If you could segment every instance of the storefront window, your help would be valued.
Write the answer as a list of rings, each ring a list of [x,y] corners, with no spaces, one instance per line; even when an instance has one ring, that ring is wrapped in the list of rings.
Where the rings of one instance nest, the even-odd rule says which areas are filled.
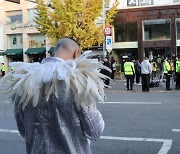
[[[8,49],[16,49],[23,48],[23,41],[22,34],[15,34],[13,35],[8,35]]]
[[[30,35],[29,36],[29,47],[32,48],[45,47],[46,45],[46,41],[45,36],[38,34],[32,34]]]
[[[180,0],[173,0],[173,3],[177,4],[180,3]]]
[[[177,20],[176,24],[177,30],[177,40],[180,40],[180,20]]]
[[[28,20],[30,23],[34,22],[35,16],[36,14],[36,10],[34,9],[29,9],[28,12],[29,17]]]
[[[115,42],[132,42],[137,41],[137,23],[135,22],[125,22],[123,23],[122,23],[114,25],[115,31]]]
[[[170,39],[170,21],[169,19],[165,20],[167,19],[160,19],[158,20],[151,20],[143,21],[144,29],[144,39],[145,41],[152,40],[163,40]]]
[[[11,12],[6,12],[6,16],[7,24],[18,23],[22,23],[22,11],[9,11]]]

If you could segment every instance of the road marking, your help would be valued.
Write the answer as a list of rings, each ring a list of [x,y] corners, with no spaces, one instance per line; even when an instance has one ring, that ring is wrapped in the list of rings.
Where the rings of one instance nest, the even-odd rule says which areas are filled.
[[[5,132],[10,133],[14,133],[19,134],[19,131],[18,130],[14,130],[4,129],[0,129],[0,133],[1,132],[7,133]]]
[[[173,132],[180,132],[180,129],[172,129]]]
[[[162,142],[163,144],[159,152],[157,153],[160,154],[167,154],[170,149],[172,145],[173,140],[165,139],[160,139],[144,138],[135,138],[125,137],[121,137],[105,136],[101,136],[100,139],[110,140],[114,140],[129,141],[138,141],[153,142]],[[19,134],[19,131],[17,130],[4,129],[0,129],[0,132],[8,133],[12,133]]]
[[[105,104],[131,104],[138,105],[136,104],[142,105],[140,104],[145,105],[159,105],[163,103],[160,102],[105,102]]]
[[[167,154],[168,152],[171,148],[173,140],[165,139],[160,139],[144,138],[135,138],[125,137],[121,137],[105,136],[101,136],[100,139],[110,140],[114,140],[127,141],[138,141],[153,142],[162,142],[163,144],[159,152],[157,153],[160,154]]]

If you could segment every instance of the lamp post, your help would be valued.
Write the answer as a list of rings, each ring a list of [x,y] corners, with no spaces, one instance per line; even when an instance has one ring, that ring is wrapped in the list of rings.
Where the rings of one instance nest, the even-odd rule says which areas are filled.
[[[105,34],[104,36],[105,22],[106,15],[105,6],[105,0],[102,0],[103,5],[102,3],[103,7],[102,5],[103,10],[102,8],[103,12],[103,56],[105,57],[107,53],[106,51],[105,42]]]

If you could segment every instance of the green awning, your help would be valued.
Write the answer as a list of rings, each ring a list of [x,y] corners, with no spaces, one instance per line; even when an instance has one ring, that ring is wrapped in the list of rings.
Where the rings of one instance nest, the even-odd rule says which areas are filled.
[[[37,54],[45,54],[46,48],[30,48],[26,50],[25,54],[30,54],[28,55]]]
[[[54,52],[54,48],[56,47],[51,47],[49,51],[47,52],[49,53],[53,53]]]
[[[4,55],[10,56],[13,55],[11,56],[15,55],[19,55],[23,54],[23,49],[7,49],[4,53]]]

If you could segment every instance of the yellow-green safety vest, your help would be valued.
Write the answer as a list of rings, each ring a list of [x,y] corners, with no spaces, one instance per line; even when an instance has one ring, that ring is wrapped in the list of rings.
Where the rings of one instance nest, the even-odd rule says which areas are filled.
[[[124,74],[127,75],[133,75],[135,71],[134,66],[132,63],[133,62],[125,62],[124,65]]]
[[[167,73],[171,70],[170,63],[167,61],[165,61],[164,66],[164,74],[169,74]]]
[[[12,70],[10,71],[12,71],[16,70],[15,69],[12,65],[10,69]]]
[[[1,67],[1,71],[5,72],[5,65],[2,65]]]
[[[176,63],[176,72],[179,73],[180,73],[180,60],[177,60]]]

